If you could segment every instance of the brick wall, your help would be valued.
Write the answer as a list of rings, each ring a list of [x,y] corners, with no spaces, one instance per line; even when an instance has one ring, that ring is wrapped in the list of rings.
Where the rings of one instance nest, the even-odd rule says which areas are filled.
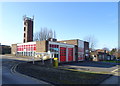
[[[47,52],[47,41],[36,41],[36,52]]]
[[[33,41],[33,21],[30,21],[29,19],[28,24],[28,33],[26,34],[28,34],[27,38],[27,42],[29,42]]]
[[[24,20],[24,36],[23,40],[24,44],[25,42],[29,42],[33,41],[33,20]]]
[[[57,42],[70,44],[78,45],[78,39],[74,39],[76,40],[70,40],[58,41]]]
[[[17,44],[12,44],[11,53],[12,54],[16,54],[17,52]]]

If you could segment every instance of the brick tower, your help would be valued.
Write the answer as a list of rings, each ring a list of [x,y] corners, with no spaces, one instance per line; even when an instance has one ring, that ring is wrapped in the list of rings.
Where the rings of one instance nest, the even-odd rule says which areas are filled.
[[[24,34],[23,43],[28,42],[34,41],[33,40],[33,22],[34,18],[35,17],[31,18],[25,16],[23,17],[24,23]]]

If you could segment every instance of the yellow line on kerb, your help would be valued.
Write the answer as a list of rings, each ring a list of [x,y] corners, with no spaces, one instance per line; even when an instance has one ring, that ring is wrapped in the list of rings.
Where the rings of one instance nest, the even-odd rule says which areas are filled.
[[[63,69],[67,70],[76,71],[83,72],[90,73],[103,74],[113,74],[110,72],[96,72],[90,71],[78,70],[72,69],[64,68]]]
[[[118,70],[118,68],[112,71],[110,72],[114,72]]]

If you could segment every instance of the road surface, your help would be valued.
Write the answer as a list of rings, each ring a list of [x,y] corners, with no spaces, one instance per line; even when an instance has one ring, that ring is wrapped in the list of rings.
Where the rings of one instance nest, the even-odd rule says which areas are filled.
[[[0,63],[2,60],[2,66],[0,70],[3,72],[1,74],[0,72],[0,76],[2,76],[2,82],[3,86],[5,84],[43,84],[41,85],[46,84],[47,84],[51,86],[50,84],[43,81],[38,80],[34,78],[27,76],[26,76],[15,71],[14,68],[16,65],[17,64],[25,61],[21,61],[13,59],[6,59],[10,57],[8,56],[2,56],[1,55],[2,59],[0,57]]]

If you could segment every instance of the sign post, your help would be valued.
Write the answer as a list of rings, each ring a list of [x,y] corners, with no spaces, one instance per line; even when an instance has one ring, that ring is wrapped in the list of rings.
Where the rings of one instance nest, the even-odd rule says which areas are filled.
[[[44,54],[42,52],[42,62],[44,65],[44,58],[43,60]]]
[[[49,57],[50,55],[50,63],[52,63],[52,52],[51,54],[49,50],[48,52]]]
[[[33,63],[34,65],[34,56],[32,57]]]

